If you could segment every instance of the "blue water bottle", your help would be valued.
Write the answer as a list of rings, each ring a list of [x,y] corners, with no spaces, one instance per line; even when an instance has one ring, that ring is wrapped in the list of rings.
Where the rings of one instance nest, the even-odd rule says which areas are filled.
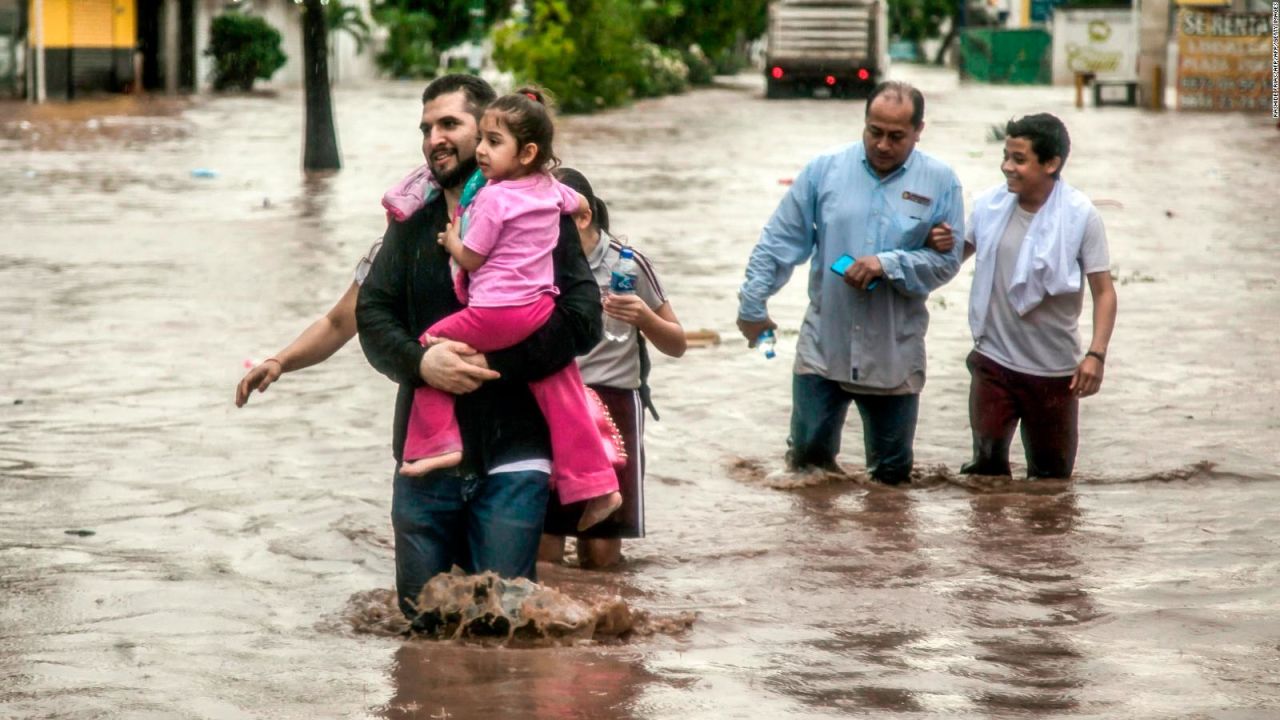
[[[621,250],[619,259],[611,271],[610,290],[610,295],[634,295],[637,270],[633,252],[630,248],[625,247]],[[619,319],[614,318],[606,314],[604,320],[604,337],[613,342],[625,342],[630,338],[633,328],[631,324]]]
[[[774,359],[776,356],[776,337],[773,329],[766,329],[761,333],[757,339],[757,346],[761,351],[766,359]]]

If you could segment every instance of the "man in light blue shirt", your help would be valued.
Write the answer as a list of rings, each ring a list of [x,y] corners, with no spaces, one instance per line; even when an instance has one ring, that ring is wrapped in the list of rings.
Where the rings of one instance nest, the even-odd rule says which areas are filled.
[[[963,234],[963,192],[953,169],[915,148],[923,128],[924,99],[920,92],[906,83],[884,82],[868,97],[862,141],[819,155],[804,168],[764,228],[750,258],[739,296],[738,326],[752,347],[763,330],[777,328],[766,312],[766,300],[783,287],[796,266],[809,260],[809,305],[802,322],[794,367],[793,404],[787,461],[793,471],[813,467],[834,469],[848,404],[854,401],[862,418],[867,469],[874,480],[894,485],[910,479],[919,394],[925,382],[925,334],[929,320],[927,294],[955,277],[960,266],[962,249],[957,243],[944,253],[927,247]],[[830,269],[843,254],[856,259],[840,276]]]

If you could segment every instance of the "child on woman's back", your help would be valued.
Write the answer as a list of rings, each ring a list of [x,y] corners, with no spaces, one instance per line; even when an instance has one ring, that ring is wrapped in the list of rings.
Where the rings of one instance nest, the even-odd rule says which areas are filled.
[[[446,339],[464,342],[481,352],[491,352],[520,342],[545,323],[554,308],[552,252],[558,240],[560,213],[579,211],[582,196],[553,179],[548,171],[559,163],[551,147],[555,129],[539,90],[527,88],[492,102],[481,120],[477,161],[487,183],[459,221],[453,222],[439,240],[461,269],[455,288],[468,307],[436,323],[423,334],[423,344]],[[554,482],[563,503],[588,500],[581,524],[584,528],[603,520],[621,504],[616,475],[600,438],[576,364],[529,385],[547,420],[551,442]],[[462,446],[450,394],[425,386],[416,390],[400,474],[414,476],[460,463]]]

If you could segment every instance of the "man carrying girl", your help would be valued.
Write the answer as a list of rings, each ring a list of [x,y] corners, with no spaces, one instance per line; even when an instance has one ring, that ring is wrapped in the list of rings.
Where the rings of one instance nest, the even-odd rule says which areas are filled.
[[[586,210],[585,199],[550,176],[549,169],[559,163],[553,151],[554,126],[538,90],[526,88],[493,102],[482,115],[477,156],[479,168],[488,181],[458,222],[451,222],[438,238],[460,270],[455,275],[455,291],[467,307],[430,326],[421,338],[424,345],[446,340],[461,341],[480,352],[493,352],[520,342],[548,319],[555,305],[551,253],[557,241],[560,213]],[[582,530],[604,519],[622,503],[617,480],[595,425],[577,366],[572,364],[529,385],[548,422],[556,490],[564,502],[587,501],[581,524]],[[462,442],[453,413],[453,395],[427,386],[416,389],[400,474],[416,478],[436,469],[456,466],[462,459]]]

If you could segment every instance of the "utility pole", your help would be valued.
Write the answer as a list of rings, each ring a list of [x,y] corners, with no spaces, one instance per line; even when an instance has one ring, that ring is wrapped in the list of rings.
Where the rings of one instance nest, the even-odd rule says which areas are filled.
[[[35,55],[34,62],[35,66],[33,91],[29,97],[36,103],[45,103],[47,91],[44,22],[44,5],[43,0],[34,0],[34,10]]]
[[[1138,68],[1139,94],[1142,105],[1150,109],[1165,110],[1165,90],[1168,74],[1167,57],[1170,28],[1170,0],[1135,0],[1138,26]]]

